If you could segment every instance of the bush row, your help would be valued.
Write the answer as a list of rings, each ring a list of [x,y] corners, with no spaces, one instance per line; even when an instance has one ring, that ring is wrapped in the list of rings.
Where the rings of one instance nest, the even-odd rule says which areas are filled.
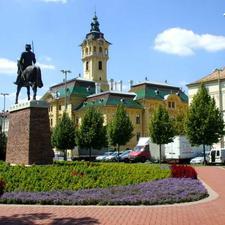
[[[169,168],[161,169],[159,165],[145,164],[132,164],[110,163],[79,162],[63,163],[59,163],[47,166],[32,166],[28,167],[22,166],[11,166],[0,161],[0,173],[6,184],[5,189],[6,192],[17,192],[21,191],[32,192],[48,191],[67,190],[75,190],[95,188],[104,188],[114,186],[120,186],[140,183],[170,177],[170,172]]]

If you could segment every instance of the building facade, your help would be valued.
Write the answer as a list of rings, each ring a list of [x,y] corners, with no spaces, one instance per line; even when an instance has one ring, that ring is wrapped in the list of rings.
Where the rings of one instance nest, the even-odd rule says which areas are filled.
[[[175,117],[177,115],[187,110],[188,104],[188,99],[186,94],[178,87],[170,85],[166,83],[157,83],[146,81],[136,84],[132,84],[128,92],[122,92],[122,82],[120,82],[120,88],[117,88],[113,80],[108,81],[107,76],[107,62],[109,58],[109,49],[110,43],[104,38],[104,34],[100,32],[99,23],[96,15],[95,15],[91,24],[91,29],[82,43],[81,46],[83,69],[83,76],[75,78],[66,83],[68,84],[62,83],[52,86],[46,94],[41,98],[49,102],[49,117],[51,126],[53,129],[65,110],[74,121],[77,127],[79,126],[86,109],[89,107],[95,107],[103,114],[104,120],[104,125],[109,123],[113,117],[117,108],[118,104],[124,104],[127,112],[134,126],[133,137],[125,146],[121,146],[121,149],[132,148],[137,144],[139,137],[144,136],[149,136],[148,127],[150,117],[155,108],[160,104],[165,105],[168,109],[170,114]]]
[[[225,118],[225,69],[215,69],[213,72],[206,76],[194,82],[187,85],[188,89],[189,104],[190,102],[191,104],[194,95],[195,95],[200,87],[201,84],[203,83],[207,89],[210,96],[214,98],[215,100],[216,105],[222,113],[223,115],[224,120]],[[224,136],[219,143],[215,143],[213,147],[217,148],[218,147],[224,147]]]

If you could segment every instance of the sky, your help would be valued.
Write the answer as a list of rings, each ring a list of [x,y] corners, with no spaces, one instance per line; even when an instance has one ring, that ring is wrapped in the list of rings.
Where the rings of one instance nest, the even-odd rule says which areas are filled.
[[[63,81],[64,75],[59,71],[64,69],[73,71],[67,78],[71,79],[83,74],[80,45],[91,28],[90,24],[96,10],[101,31],[104,35],[106,40],[112,43],[109,50],[108,73],[108,80],[112,78],[116,81],[122,80],[125,90],[128,86],[128,81],[132,80],[136,83],[144,81],[145,77],[151,82],[167,82],[172,85],[180,87],[187,92],[186,84],[193,82],[210,73],[216,68],[225,68],[225,5],[223,0],[114,0],[110,1],[102,0],[0,0],[0,93],[10,93],[5,99],[6,110],[14,104],[16,87],[13,83],[16,79],[16,62],[24,48],[25,44],[33,41],[37,62],[41,68],[44,87],[38,90],[39,98],[53,85]],[[20,101],[24,101],[26,97],[26,89],[22,88],[20,95]],[[0,94],[0,111],[4,110],[4,97]]]

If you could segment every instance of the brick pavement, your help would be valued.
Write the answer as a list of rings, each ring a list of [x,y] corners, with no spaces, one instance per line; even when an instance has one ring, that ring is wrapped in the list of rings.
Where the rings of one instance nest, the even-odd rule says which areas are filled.
[[[97,225],[95,224],[116,225],[225,225],[225,170],[218,167],[211,166],[209,167],[198,167],[197,170],[202,180],[212,188],[219,196],[213,200],[211,200],[195,204],[179,204],[167,206],[126,206],[124,207],[120,206],[116,207],[114,206],[110,207],[100,206],[93,207],[89,206],[33,206],[11,205],[0,205],[0,225],[34,225],[38,224],[59,225]]]

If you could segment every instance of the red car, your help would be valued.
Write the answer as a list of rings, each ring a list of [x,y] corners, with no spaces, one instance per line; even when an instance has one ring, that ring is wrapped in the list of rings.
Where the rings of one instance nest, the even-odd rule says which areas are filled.
[[[149,149],[149,144],[147,144],[143,146],[136,146],[134,150],[135,151],[130,152],[129,155],[129,160],[132,162],[145,162],[146,160],[150,160],[151,156]]]

